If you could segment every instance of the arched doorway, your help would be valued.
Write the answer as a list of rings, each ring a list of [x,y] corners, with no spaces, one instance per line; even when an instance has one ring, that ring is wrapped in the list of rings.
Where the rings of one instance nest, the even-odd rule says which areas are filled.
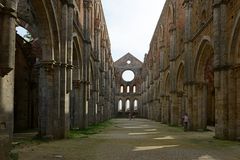
[[[38,50],[41,52],[41,48],[39,47],[37,42],[34,40],[32,35],[24,28],[19,26],[17,27],[16,44],[15,63],[14,96],[14,132],[24,132],[31,129],[38,129],[38,118],[39,114],[38,103],[38,70],[37,65],[39,57],[39,54],[35,51]]]
[[[177,88],[178,98],[179,114],[179,122],[178,122],[180,126],[182,123],[182,117],[186,112],[187,114],[186,105],[187,97],[185,93],[184,86],[184,66],[182,62],[179,66],[177,76]]]
[[[215,126],[215,94],[214,81],[213,60],[214,53],[213,48],[209,40],[205,39],[200,43],[200,44],[197,56],[196,63],[195,74],[195,78],[197,83],[196,88],[196,96],[197,101],[196,106],[197,104],[196,109],[193,110],[193,124],[195,128],[204,129],[204,130],[209,126]]]

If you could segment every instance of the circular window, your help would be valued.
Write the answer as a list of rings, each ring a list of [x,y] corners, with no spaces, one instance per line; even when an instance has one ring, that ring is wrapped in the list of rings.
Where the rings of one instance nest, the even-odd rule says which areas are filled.
[[[129,60],[128,59],[127,64],[131,64],[131,61]]]
[[[135,76],[134,72],[130,70],[127,70],[123,72],[122,75],[122,79],[125,81],[129,82],[133,80]]]

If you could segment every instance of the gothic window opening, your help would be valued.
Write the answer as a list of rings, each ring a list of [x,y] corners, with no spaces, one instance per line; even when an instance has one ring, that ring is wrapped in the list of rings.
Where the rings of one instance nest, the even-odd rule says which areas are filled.
[[[136,86],[134,84],[133,89],[133,93],[136,93]]]
[[[137,111],[138,109],[138,100],[135,99],[134,102],[134,111]]]
[[[130,93],[130,86],[127,86],[127,93]]]
[[[120,93],[123,93],[124,92],[124,88],[122,84],[120,87]]]
[[[130,112],[130,100],[128,98],[125,105],[126,107],[125,111],[127,112]]]
[[[118,112],[122,112],[122,100],[119,100],[118,105]]]

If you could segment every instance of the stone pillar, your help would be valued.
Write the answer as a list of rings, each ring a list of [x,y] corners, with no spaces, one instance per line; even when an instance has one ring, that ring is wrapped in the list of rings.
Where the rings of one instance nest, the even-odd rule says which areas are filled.
[[[81,89],[81,84],[80,80],[74,80],[73,83],[73,90],[71,92],[71,103],[70,112],[71,128],[74,129],[78,129],[83,128],[82,119],[81,119],[83,116],[83,111],[81,111],[81,91],[80,87]]]
[[[1,32],[0,43],[0,76],[2,76],[2,77],[6,75],[14,68],[15,62],[15,50],[16,28],[15,30],[16,24],[16,19],[17,15],[16,14],[17,4],[16,0],[11,0],[13,1],[0,2],[3,3],[0,7],[1,20],[0,25]]]
[[[174,93],[171,93],[171,107],[170,105],[171,113],[170,115],[172,117],[170,118],[171,120],[170,125],[177,126],[179,122],[180,117],[178,116],[180,116],[179,113],[179,108],[180,106],[178,104],[178,97],[176,92],[172,92]]]
[[[215,128],[215,133],[217,138],[227,139],[228,137],[228,129],[231,130],[235,130],[235,126],[231,126],[234,127],[228,126],[228,91],[227,86],[228,82],[227,78],[228,74],[227,55],[228,55],[227,51],[226,30],[226,23],[227,19],[226,17],[227,15],[226,8],[228,1],[224,0],[214,0],[213,9],[213,33],[214,33],[213,37],[214,45],[214,79],[215,95],[216,99],[215,104],[215,117],[216,121]],[[229,115],[230,118],[233,115]],[[234,136],[233,137],[229,139],[232,139]]]
[[[60,85],[60,116],[61,114],[59,127],[61,127],[62,132],[63,132],[61,136],[62,138],[66,136],[65,135],[68,129],[66,129],[68,125],[67,120],[68,122],[69,118],[66,120],[70,113],[66,114],[65,113],[65,109],[70,110],[66,107],[70,107],[69,106],[66,101],[69,101],[69,98],[67,94],[68,80],[68,64],[67,66],[68,60],[68,50],[67,52],[68,46],[68,23],[68,16],[69,18],[68,11],[68,7],[66,2],[62,7],[62,15],[61,34],[61,53],[60,62],[61,60],[60,77],[61,80]]]
[[[183,116],[185,112],[184,107],[184,98],[182,90],[181,92],[177,92],[177,105],[179,106],[178,109],[179,118],[178,119],[178,126],[181,126],[182,124],[182,116]]]
[[[88,88],[89,82],[85,81],[81,81],[80,84],[80,95],[81,93],[80,99],[81,103],[80,106],[81,104],[80,108],[81,106],[80,111],[81,116],[80,119],[81,123],[79,124],[81,124],[81,128],[87,128],[88,126]]]
[[[207,127],[207,111],[208,101],[207,88],[207,84],[202,82],[200,82],[196,85],[195,90],[196,90],[197,104],[198,111],[197,116],[198,117],[196,122],[197,128],[195,129],[201,130],[205,130]]]
[[[170,97],[171,101],[170,112],[170,125],[174,125],[174,126],[178,125],[179,114],[178,109],[179,106],[177,104],[177,94],[176,89],[177,91],[176,82],[176,66],[175,68],[176,60],[176,28],[174,24],[170,24],[170,30],[169,28],[170,38],[170,80],[171,78],[170,85]]]
[[[168,124],[168,113],[169,115],[168,110],[168,105],[169,97],[168,97],[164,95],[163,97],[162,95],[162,99],[163,107],[162,105],[163,111],[162,113],[163,121],[161,121],[165,124]]]
[[[194,107],[194,90],[195,88],[193,80],[193,63],[192,58],[193,60],[192,47],[192,39],[191,41],[192,35],[192,6],[193,0],[185,0],[183,6],[184,4],[185,10],[185,26],[184,45],[184,51],[185,49],[184,58],[185,65],[184,70],[184,84],[186,88],[187,97],[186,110],[187,113],[190,119],[190,122],[189,129],[192,130],[196,127],[194,118],[195,118],[193,114],[195,114],[194,108],[195,109],[197,109],[195,105]]]
[[[14,97],[14,71],[13,71],[15,64],[15,51],[16,29],[15,31],[16,23],[16,17],[17,1],[14,0],[10,1],[0,1],[0,15],[1,19],[0,26],[1,33],[0,40],[0,156],[2,160],[7,160],[11,145],[10,146],[13,132],[13,119]]]
[[[55,67],[55,62],[53,61],[48,61],[50,62],[44,61],[46,62],[41,62],[39,80],[39,118],[40,122],[39,123],[40,135],[44,137],[51,138],[60,138],[62,132],[60,130],[59,122],[61,117],[59,100],[60,98],[59,92],[55,89],[59,87],[59,82],[58,82],[60,74],[59,71],[59,67]]]
[[[96,124],[96,118],[97,114],[96,111],[97,107],[96,109],[97,101],[97,91],[95,89],[91,89],[90,93],[89,106],[89,115],[88,113],[89,124]]]
[[[92,0],[84,0],[84,26],[83,26],[85,42],[84,46],[84,50],[85,54],[83,56],[83,62],[84,60],[83,69],[83,80],[84,84],[83,87],[84,96],[83,105],[86,116],[87,117],[88,117],[89,110],[90,89],[90,84],[89,86],[90,79],[89,72],[90,68],[89,68],[91,52],[92,52],[92,46],[91,48],[92,43],[91,38],[91,26],[92,18],[91,14],[93,3],[92,5]],[[89,126],[88,125],[88,118],[84,119],[85,123],[85,127]]]

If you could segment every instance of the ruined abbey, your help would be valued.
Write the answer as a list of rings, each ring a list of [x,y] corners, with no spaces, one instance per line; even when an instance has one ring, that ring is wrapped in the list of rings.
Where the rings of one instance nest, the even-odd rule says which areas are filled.
[[[0,0],[0,141],[0,159],[7,159],[14,133],[30,130],[37,130],[40,137],[51,139],[64,139],[70,129],[79,129],[117,117],[126,117],[133,114],[140,118],[144,118],[175,126],[182,126],[182,114],[188,114],[190,121],[189,129],[195,131],[204,131],[210,126],[215,128],[215,138],[230,140],[240,140],[240,93],[238,94],[240,87],[240,58],[239,54],[240,42],[240,0],[166,0],[165,4],[151,41],[149,51],[145,56],[144,62],[139,61],[132,53],[128,53],[114,63],[112,58],[111,46],[102,6],[101,0]],[[25,27],[32,39],[28,41],[15,32],[18,26]],[[129,80],[124,80],[121,75],[127,71],[133,72],[134,77]]]

